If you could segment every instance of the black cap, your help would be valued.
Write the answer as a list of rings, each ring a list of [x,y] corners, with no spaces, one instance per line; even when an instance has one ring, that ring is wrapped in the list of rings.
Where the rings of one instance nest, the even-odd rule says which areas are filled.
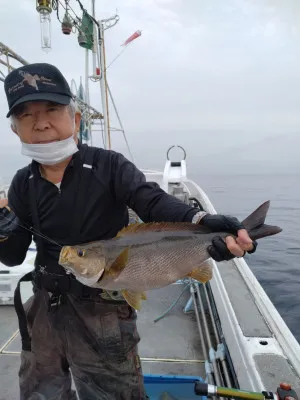
[[[10,116],[14,107],[22,103],[29,101],[33,101],[44,100],[66,105],[70,103],[70,101],[73,96],[68,83],[60,71],[53,65],[45,63],[35,63],[20,67],[14,70],[5,78],[4,85],[9,108],[8,117]]]

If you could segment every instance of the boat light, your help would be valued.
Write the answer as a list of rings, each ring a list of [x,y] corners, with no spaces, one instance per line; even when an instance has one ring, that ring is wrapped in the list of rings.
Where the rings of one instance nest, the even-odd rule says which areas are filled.
[[[66,12],[62,22],[62,32],[67,35],[70,35],[71,31],[72,33],[73,24],[71,19],[68,13]]]
[[[44,51],[48,52],[51,48],[51,19],[50,15],[52,11],[52,0],[37,0],[36,3],[36,8],[40,15],[41,37],[41,46]]]

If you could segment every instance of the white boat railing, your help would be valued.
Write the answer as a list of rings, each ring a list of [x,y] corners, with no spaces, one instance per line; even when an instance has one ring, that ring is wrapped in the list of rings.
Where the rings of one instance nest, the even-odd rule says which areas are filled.
[[[8,194],[9,186],[11,185],[6,185],[8,184],[1,186],[0,189],[0,199],[7,198]]]

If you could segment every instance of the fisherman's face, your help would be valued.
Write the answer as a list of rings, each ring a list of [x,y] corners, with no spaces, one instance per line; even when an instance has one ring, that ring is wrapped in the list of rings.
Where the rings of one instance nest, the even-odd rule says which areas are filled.
[[[12,130],[17,134],[22,142],[30,144],[48,143],[63,140],[73,135],[76,142],[78,142],[77,135],[80,126],[81,114],[78,112],[72,115],[69,107],[67,106],[40,100],[39,102],[27,102],[17,107],[14,113],[13,122],[14,122],[11,126]]]

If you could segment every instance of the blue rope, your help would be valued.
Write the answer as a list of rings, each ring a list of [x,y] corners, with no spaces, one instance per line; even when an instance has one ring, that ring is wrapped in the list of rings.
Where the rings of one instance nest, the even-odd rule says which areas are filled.
[[[184,293],[186,289],[190,287],[191,283],[188,283],[184,288],[179,296],[173,303],[161,316],[157,317],[154,321],[155,323],[157,322],[166,316],[173,308],[178,302]]]

